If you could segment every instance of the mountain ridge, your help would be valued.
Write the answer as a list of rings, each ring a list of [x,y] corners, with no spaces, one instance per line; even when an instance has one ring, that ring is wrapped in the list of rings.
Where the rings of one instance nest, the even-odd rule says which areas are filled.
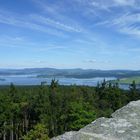
[[[79,68],[73,69],[65,69],[47,68],[26,68],[22,69],[0,69],[0,76],[5,75],[36,75],[36,77],[46,78],[47,77],[58,77],[75,78],[86,78],[103,77],[113,77],[120,78],[136,76],[140,76],[140,70],[106,70],[88,69],[83,69]]]

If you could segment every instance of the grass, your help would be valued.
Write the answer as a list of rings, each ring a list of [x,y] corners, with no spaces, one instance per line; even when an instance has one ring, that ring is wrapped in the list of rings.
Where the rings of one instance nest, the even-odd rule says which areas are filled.
[[[136,77],[123,78],[118,80],[114,80],[113,83],[116,82],[120,83],[121,84],[131,84],[134,80],[136,84],[140,84],[140,76],[138,76]]]

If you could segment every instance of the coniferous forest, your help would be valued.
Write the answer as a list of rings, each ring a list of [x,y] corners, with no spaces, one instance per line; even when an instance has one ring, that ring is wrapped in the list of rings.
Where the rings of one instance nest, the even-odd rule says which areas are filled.
[[[9,86],[1,86],[0,89],[0,139],[3,140],[48,140],[53,137],[61,134],[67,131],[78,130],[98,118],[103,116],[106,117],[110,117],[111,113],[117,109],[125,105],[132,100],[136,100],[140,99],[140,91],[136,87],[135,81],[132,83],[129,90],[123,90],[119,88],[117,82],[116,84],[112,84],[105,81],[99,84],[95,87],[83,86],[75,86],[77,85],[65,86],[59,85],[58,81],[52,79],[51,85],[44,85],[43,83],[39,86],[15,86],[12,84]]]

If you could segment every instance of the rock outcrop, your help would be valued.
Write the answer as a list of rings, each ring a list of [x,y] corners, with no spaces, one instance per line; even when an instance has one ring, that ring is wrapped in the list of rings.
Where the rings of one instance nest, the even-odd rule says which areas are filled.
[[[139,101],[135,101],[131,102],[127,105],[113,113],[111,118],[105,118],[103,117],[98,119],[76,132],[72,131],[71,132],[67,132],[64,134],[60,136],[51,139],[54,140],[140,140],[140,99]]]

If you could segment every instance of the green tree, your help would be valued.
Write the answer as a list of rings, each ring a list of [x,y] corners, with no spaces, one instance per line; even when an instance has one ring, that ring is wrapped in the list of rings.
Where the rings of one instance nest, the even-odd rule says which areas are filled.
[[[90,106],[88,103],[76,102],[72,102],[71,104],[70,102],[69,108],[69,112],[67,120],[68,122],[68,126],[69,130],[78,130],[83,127],[87,124],[90,123],[95,120],[96,116],[96,114],[94,110]]]
[[[137,92],[136,85],[135,81],[132,81],[132,85],[131,83],[129,87],[130,89],[130,100],[136,100],[137,96]]]
[[[52,79],[50,86],[51,89],[54,89],[58,87],[58,80]]]
[[[49,140],[49,139],[48,135],[47,130],[43,124],[37,124],[36,126],[27,133],[27,135],[23,136],[23,140]]]

